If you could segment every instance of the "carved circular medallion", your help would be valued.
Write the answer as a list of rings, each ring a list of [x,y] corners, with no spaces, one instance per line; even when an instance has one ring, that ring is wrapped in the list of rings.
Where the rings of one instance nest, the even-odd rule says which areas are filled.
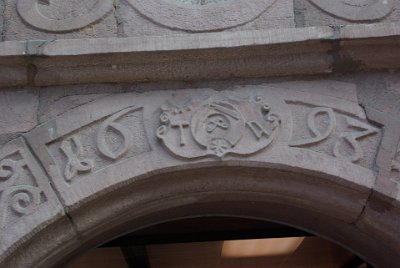
[[[388,15],[393,11],[394,5],[394,0],[328,0],[309,0],[318,7],[330,14],[343,19],[350,21],[371,21],[378,20],[382,19]]]
[[[182,102],[167,101],[161,108],[160,125],[157,129],[156,135],[173,154],[182,157],[192,159],[207,156],[223,157],[228,154],[239,155],[249,155],[257,152],[267,147],[277,139],[287,142],[291,133],[290,116],[286,111],[285,105],[282,100],[269,93],[268,101],[261,96],[236,96],[231,92],[231,96],[220,95],[208,96],[204,98],[192,99]],[[281,132],[282,128],[286,131]]]
[[[224,29],[248,23],[256,18],[277,1],[275,0],[189,0],[128,0],[128,2],[142,14],[155,22],[171,28],[192,31],[207,31]]]
[[[113,0],[29,0],[18,0],[17,7],[18,12],[25,22],[36,28],[47,31],[56,32],[63,32],[76,30],[87,26],[99,20],[111,10],[113,6]]]

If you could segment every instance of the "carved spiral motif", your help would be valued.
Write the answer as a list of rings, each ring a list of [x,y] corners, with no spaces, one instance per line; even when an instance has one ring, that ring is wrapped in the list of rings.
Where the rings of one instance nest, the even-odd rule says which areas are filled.
[[[38,29],[53,32],[63,32],[76,30],[87,26],[99,20],[110,11],[112,10],[113,4],[113,0],[92,0],[88,1],[64,0],[63,1],[57,0],[18,0],[17,9],[20,16],[29,24]],[[71,7],[73,9],[65,11],[66,9]],[[71,14],[74,16],[69,16]]]
[[[40,204],[40,195],[41,191],[35,187],[24,185],[19,186],[12,187],[10,193],[10,205],[13,210],[17,213],[21,215],[26,215],[32,213]]]
[[[330,14],[343,19],[350,21],[358,22],[365,21],[374,21],[382,19],[388,15],[393,11],[394,5],[394,0],[308,0],[318,7]]]
[[[2,218],[0,224],[1,229],[7,222],[7,217],[9,216],[8,209],[9,207],[15,213],[20,216],[23,215],[27,215],[33,213],[39,206],[41,202],[41,190],[37,187],[26,185],[20,185],[11,187],[5,190],[2,197],[2,207],[1,212]]]
[[[158,23],[171,28],[197,32],[215,30],[219,30],[233,27],[247,23],[253,20],[265,11],[277,1],[275,0],[187,0],[127,0],[133,7],[145,16]]]

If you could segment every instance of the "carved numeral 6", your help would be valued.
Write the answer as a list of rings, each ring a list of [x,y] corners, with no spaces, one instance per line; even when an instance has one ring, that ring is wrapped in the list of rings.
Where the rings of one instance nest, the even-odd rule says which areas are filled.
[[[100,152],[105,156],[114,160],[118,159],[126,153],[133,145],[133,137],[131,131],[124,125],[115,121],[127,114],[137,109],[136,108],[130,107],[119,112],[113,115],[103,122],[100,127],[97,136],[97,145]],[[111,130],[115,132],[122,138],[122,143],[115,149],[110,148],[110,146],[107,142],[106,138],[107,136],[107,132]]]

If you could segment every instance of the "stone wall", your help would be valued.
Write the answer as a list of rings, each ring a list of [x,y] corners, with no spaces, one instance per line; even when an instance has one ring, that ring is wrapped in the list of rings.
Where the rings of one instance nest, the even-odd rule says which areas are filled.
[[[88,232],[90,228],[75,215],[83,207],[90,205],[92,199],[102,199],[106,193],[119,192],[121,185],[133,183],[137,179],[168,170],[205,166],[253,165],[292,172],[323,174],[318,180],[326,186],[333,183],[346,187],[337,192],[326,193],[325,199],[341,200],[328,213],[335,218],[359,227],[363,232],[373,232],[377,223],[385,227],[386,237],[379,232],[379,238],[396,248],[398,240],[388,234],[397,232],[398,202],[400,196],[398,146],[400,136],[399,127],[400,77],[398,72],[373,73],[300,80],[293,78],[196,82],[192,83],[170,82],[159,84],[82,85],[53,87],[11,89],[2,91],[1,119],[2,169],[3,186],[1,195],[3,231],[8,239],[2,240],[3,256],[7,256],[17,244],[35,237],[36,228],[50,225],[66,216],[72,217],[74,224],[82,225],[76,230],[72,227],[71,232]],[[299,188],[299,195],[304,194],[303,205],[317,213],[326,213],[324,201],[319,204],[308,203],[307,189]],[[388,198],[391,207],[381,210],[382,197]]]
[[[2,33],[4,41],[37,39],[46,40],[77,38],[119,37],[181,34],[187,32],[200,32],[222,30],[230,31],[259,30],[275,28],[286,28],[329,25],[341,25],[378,22],[395,22],[399,20],[399,2],[394,0],[378,0],[374,1],[356,0],[343,0],[335,2],[327,0],[262,0],[246,1],[240,0],[208,1],[156,0],[147,1],[141,0],[106,0],[102,1],[92,0],[77,1],[45,0],[31,0],[27,1],[3,0],[0,3],[0,17],[3,21]]]
[[[304,229],[343,245],[380,267],[396,267],[400,257],[400,118],[400,52],[399,1],[394,1],[332,0],[232,0],[210,1],[160,0],[114,1],[0,0],[0,267],[48,267],[60,265],[80,252],[130,230],[172,219],[205,215],[234,215],[279,221]]]

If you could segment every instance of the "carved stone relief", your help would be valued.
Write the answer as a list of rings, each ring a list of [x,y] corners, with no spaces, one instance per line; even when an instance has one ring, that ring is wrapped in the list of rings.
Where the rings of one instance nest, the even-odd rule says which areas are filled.
[[[254,153],[267,147],[274,141],[281,131],[282,121],[287,119],[281,111],[283,105],[283,101],[271,96],[259,96],[243,98],[224,97],[220,95],[202,99],[189,100],[180,104],[168,102],[161,107],[162,113],[160,117],[161,126],[157,129],[157,137],[162,140],[165,146],[175,155],[186,158],[194,158],[206,156],[213,156],[222,157],[227,154],[246,155]]]
[[[341,159],[366,166],[371,167],[378,144],[379,144],[380,130],[361,119],[340,113],[331,108],[323,107],[309,107],[299,104],[290,106],[296,115],[293,139],[290,143],[290,147],[308,148],[319,152],[323,152]]]
[[[268,9],[272,5],[277,1],[275,0],[253,0],[251,1],[243,0],[157,0],[127,0],[131,5],[146,17],[162,25],[175,29],[179,29],[191,31],[209,31],[229,28],[247,23],[253,20]]]
[[[58,182],[62,181],[69,184],[73,184],[77,179],[95,176],[96,172],[116,163],[122,159],[134,156],[150,150],[143,123],[143,112],[141,107],[129,107],[120,111],[98,118],[89,116],[86,120],[77,126],[79,128],[66,129],[65,133],[58,133],[59,129],[51,122],[36,129],[36,134],[27,135],[28,140],[33,144],[34,149],[45,164],[49,168],[48,172],[53,178],[57,178]]]
[[[394,8],[394,0],[308,0],[312,3],[326,12],[334,16],[350,21],[358,22],[379,20],[384,18],[392,12]]]
[[[38,29],[53,32],[64,32],[77,30],[96,22],[113,9],[113,0],[29,0],[18,0],[17,7],[18,12],[25,22]]]
[[[31,154],[21,138],[19,138],[9,143],[2,148],[0,152],[0,233],[4,234],[7,233],[7,228],[18,228],[19,224],[25,224],[30,221],[34,225],[41,221],[46,221],[50,216],[60,212],[61,208],[51,188],[48,180],[36,161]],[[8,236],[6,240],[3,236],[0,240],[0,245],[10,240]],[[21,236],[23,231],[31,231],[26,229],[15,232]]]

